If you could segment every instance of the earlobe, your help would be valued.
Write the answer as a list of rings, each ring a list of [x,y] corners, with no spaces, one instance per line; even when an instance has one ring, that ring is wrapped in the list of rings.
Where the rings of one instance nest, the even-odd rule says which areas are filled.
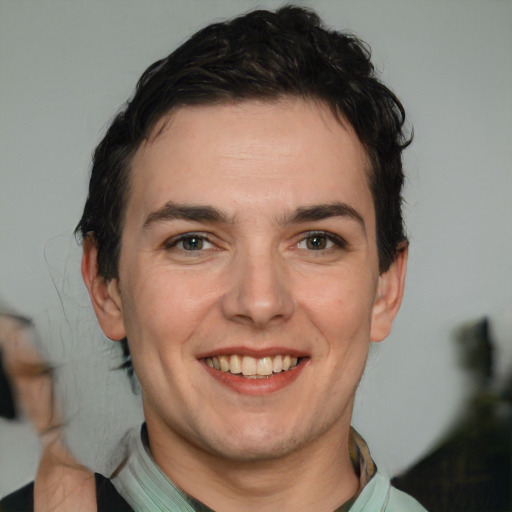
[[[104,333],[109,339],[117,341],[126,337],[122,308],[122,304],[117,280],[113,279],[107,280],[99,274],[96,243],[92,236],[87,236],[83,242],[83,252],[81,268],[83,280],[89,292],[93,308],[97,317],[99,323]]]
[[[372,322],[370,339],[374,342],[379,342],[386,338],[390,331],[394,320],[399,310],[403,296],[407,263],[408,249],[406,246],[397,251],[395,259],[388,270],[380,275],[378,285],[377,293],[372,313]]]

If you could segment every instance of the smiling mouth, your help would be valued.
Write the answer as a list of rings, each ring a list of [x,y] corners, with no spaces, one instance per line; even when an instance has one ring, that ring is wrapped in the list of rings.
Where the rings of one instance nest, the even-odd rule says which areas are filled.
[[[206,357],[204,362],[210,367],[223,372],[251,379],[261,379],[268,378],[274,375],[294,369],[301,363],[302,358],[293,357],[289,355],[279,355],[260,358],[256,358],[249,356],[243,356],[234,354],[234,355]]]

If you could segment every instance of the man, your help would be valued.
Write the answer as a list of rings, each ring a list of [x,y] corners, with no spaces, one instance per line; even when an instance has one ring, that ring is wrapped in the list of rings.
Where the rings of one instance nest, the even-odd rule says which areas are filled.
[[[407,250],[401,215],[402,151],[409,143],[403,131],[404,111],[399,101],[374,75],[367,48],[356,38],[324,29],[315,13],[289,6],[274,13],[260,10],[201,30],[168,57],[152,65],[141,77],[134,96],[113,122],[95,153],[88,198],[78,230],[83,240],[82,273],[99,322],[107,338],[127,343],[142,390],[145,425],[131,437],[126,460],[109,480],[96,474],[98,510],[108,506],[110,510],[408,511],[424,510],[417,502],[394,489],[376,469],[364,442],[350,426],[355,392],[365,366],[370,341],[379,342],[388,335],[403,295]]]

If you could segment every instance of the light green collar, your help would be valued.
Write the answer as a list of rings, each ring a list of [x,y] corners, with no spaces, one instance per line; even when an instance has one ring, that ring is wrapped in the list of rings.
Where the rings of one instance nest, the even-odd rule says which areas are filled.
[[[150,453],[146,426],[144,423],[139,433],[135,430],[129,433],[128,444],[128,456],[111,480],[116,489],[136,512],[215,512],[208,507],[174,485],[155,463]],[[350,509],[363,489],[375,474],[376,469],[369,452],[367,445],[355,430],[351,429],[349,444],[349,452],[357,474],[359,478],[359,489],[355,496],[333,512],[346,512]]]

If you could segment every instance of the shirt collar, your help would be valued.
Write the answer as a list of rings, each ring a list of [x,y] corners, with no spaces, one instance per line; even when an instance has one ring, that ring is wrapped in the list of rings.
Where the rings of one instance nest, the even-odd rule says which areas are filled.
[[[189,495],[171,482],[155,463],[150,453],[146,425],[143,424],[140,433],[136,430],[130,433],[128,439],[128,455],[116,472],[111,480],[116,489],[135,511],[160,512],[214,512],[210,508]],[[355,429],[351,428],[349,439],[349,453],[357,475],[359,479],[359,487],[355,496],[333,512],[343,512],[348,511],[366,485],[376,473],[376,468],[365,442]]]

